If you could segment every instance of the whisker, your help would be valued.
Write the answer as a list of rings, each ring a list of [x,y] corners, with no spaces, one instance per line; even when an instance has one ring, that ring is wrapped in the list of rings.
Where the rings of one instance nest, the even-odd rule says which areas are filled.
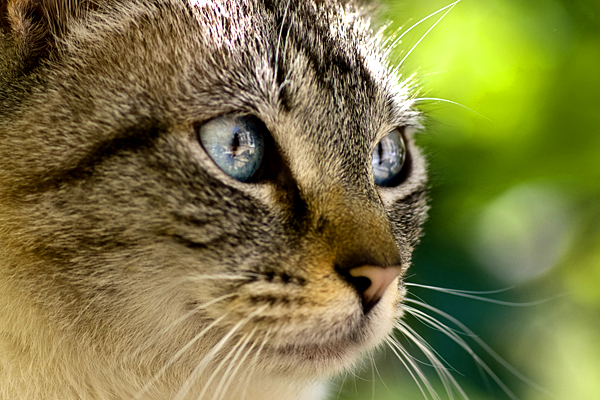
[[[183,400],[195,382],[216,354],[222,349],[232,336],[236,333],[255,316],[266,309],[269,305],[265,305],[250,314],[236,323],[219,341],[203,358],[194,369],[190,375],[186,380],[178,392],[173,400]]]
[[[456,4],[460,2],[462,0],[458,0],[443,9],[448,8],[448,9],[421,37],[413,46],[407,53],[400,62],[399,65],[403,65],[405,60],[422,41],[429,33],[430,31],[434,29],[441,20],[454,8]],[[400,39],[405,34],[409,31],[407,31],[402,35],[401,34]],[[440,9],[438,12],[441,11]]]
[[[384,387],[387,389],[388,387],[385,382],[385,381],[381,375],[378,368],[377,369],[377,364],[374,359],[374,357],[372,357],[373,361],[373,368],[374,368],[376,373]]]
[[[414,356],[406,349],[404,349],[406,352],[406,357],[409,358],[416,363],[427,367],[434,367],[434,366],[431,362],[427,362],[420,359]],[[414,348],[413,344],[416,346],[411,337],[408,336],[404,330],[395,324],[394,326],[397,330],[404,338],[412,348]],[[424,341],[423,341],[426,346],[430,346]]]
[[[405,285],[410,286],[433,290],[440,292],[468,298],[472,299],[505,306],[516,307],[528,307],[539,306],[540,304],[544,304],[564,296],[564,294],[559,294],[545,299],[520,303],[491,299],[486,297],[476,296],[479,294],[494,294],[506,292],[513,289],[514,286],[504,289],[483,291],[480,292],[474,291],[453,289],[443,288],[435,286],[420,285],[415,283],[405,283]]]
[[[375,364],[373,354],[369,354],[369,359],[371,367],[371,375],[372,383],[371,388],[372,400],[375,400]]]
[[[264,348],[267,343],[270,336],[273,328],[269,328],[265,334],[265,335],[260,346],[254,355],[247,372],[245,381],[243,384],[243,394],[241,397],[242,400],[246,399],[246,394],[252,377],[258,364],[259,358]]]
[[[162,292],[168,292],[172,290],[185,283],[190,282],[206,280],[245,280],[260,277],[261,275],[255,273],[247,272],[242,272],[235,274],[213,274],[195,275],[182,277],[175,279],[170,280],[168,283],[161,285]],[[149,289],[153,291],[156,289]]]
[[[145,346],[135,351],[132,356],[134,356],[144,351],[159,340],[161,336],[167,333],[180,323],[189,318],[193,315],[200,311],[209,307],[214,304],[231,297],[238,296],[234,293],[230,293],[211,300],[196,307],[170,323],[165,327],[151,339],[146,341]]]
[[[514,285],[506,288],[494,290],[484,291],[471,291],[456,289],[444,288],[419,284],[408,282],[404,282],[405,286],[410,286],[423,288],[435,290],[446,290],[451,291],[457,293],[461,293],[477,295],[491,294],[495,294],[504,293],[509,291],[515,289]]]
[[[207,302],[200,305],[191,310],[174,321],[164,328],[161,332],[161,334],[167,333],[173,326],[178,324],[192,315],[198,312],[211,306],[212,305],[228,298],[237,296],[237,293],[231,293],[219,297]]]
[[[420,335],[411,327],[403,321],[399,321],[395,324],[400,324],[406,327],[414,335],[419,339],[420,339],[422,344],[437,357],[439,361],[440,359],[447,367],[455,372],[460,374],[460,372],[458,371],[449,364],[432,346],[428,344],[426,340]],[[411,311],[420,311],[408,306],[404,306],[411,309],[410,312],[408,309],[407,311],[427,327],[432,327],[427,321],[423,320],[421,316],[413,314]],[[434,327],[432,328],[444,333],[444,332]],[[460,332],[454,332],[458,334]],[[447,327],[446,327],[448,329],[452,329]]]
[[[342,392],[344,389],[344,382],[347,382],[348,380],[348,376],[349,374],[347,370],[344,370],[343,373],[344,374],[340,376],[340,382],[342,382],[343,383],[338,385],[338,389],[335,398],[337,400],[339,400],[342,394]]]
[[[547,392],[545,390],[523,375],[502,358],[472,331],[467,327],[455,318],[440,310],[425,303],[406,298],[405,301],[418,305],[436,313],[451,321],[466,333],[500,364],[523,382],[543,392]],[[471,348],[463,339],[450,329],[436,319],[421,311],[418,313],[431,324],[439,329],[443,332],[451,339],[466,351],[474,360],[496,383],[512,400],[519,400],[516,396],[496,374],[492,370]],[[412,314],[416,310],[407,311]]]
[[[387,337],[386,342],[390,348],[404,366],[411,376],[426,400],[430,399],[422,386],[421,382],[424,384],[434,400],[440,400],[440,399],[423,372],[413,361],[407,351],[392,337]],[[403,327],[398,330],[402,331]]]
[[[228,368],[224,373],[224,375],[219,384],[215,392],[216,395],[218,395],[215,400],[221,400],[226,394],[233,380],[244,363],[247,357],[251,354],[252,350],[256,347],[257,343],[258,342],[254,342],[244,353],[239,362],[236,362],[238,355],[232,360]],[[241,348],[244,349],[257,331],[257,327],[255,327],[250,333],[247,339],[243,344]],[[229,377],[229,379],[225,378]]]
[[[474,292],[459,290],[443,288],[431,286],[410,283],[406,283],[407,286],[419,287],[462,297],[464,297],[495,304],[516,307],[528,307],[535,306],[546,303],[562,296],[560,295],[545,299],[529,302],[518,303],[516,302],[510,302],[487,298],[475,295],[476,294],[492,294],[504,292],[511,289],[503,289],[494,291],[480,292]]]
[[[213,371],[209,378],[204,384],[204,386],[198,397],[198,400],[202,400],[209,388],[212,382],[219,372],[226,364],[230,358],[238,358],[235,356],[239,355],[238,349],[242,348],[247,339],[251,336],[250,333],[246,333],[238,341],[229,351],[225,357],[223,357],[217,366]],[[223,376],[227,376],[224,373]],[[215,390],[215,394],[217,393]]]
[[[203,275],[197,275],[185,278],[185,281],[191,281],[214,280],[249,280],[260,276],[259,274],[249,273],[246,273],[238,275],[225,274]]]
[[[405,329],[405,333],[418,347],[431,363],[451,400],[454,398],[452,389],[452,385],[463,398],[468,400],[468,397],[462,388],[440,360],[449,365],[415,330],[402,321],[400,321],[396,326],[397,330],[402,327]]]
[[[375,400],[376,382],[376,375],[379,379],[379,380],[383,386],[387,389],[388,389],[388,387],[385,382],[385,381],[381,375],[379,370],[377,367],[377,363],[375,359],[374,353],[370,353],[369,356],[370,363],[371,367],[372,389],[372,396],[373,400]]]
[[[429,318],[434,318],[423,312],[422,311],[407,305],[403,305],[404,309],[415,318],[420,322],[429,328],[431,328],[437,331],[445,334],[445,332],[433,326],[429,322]],[[441,324],[447,329],[458,335],[463,335],[470,336],[464,332],[457,329],[451,328],[437,320],[436,321]]]
[[[205,328],[193,338],[175,354],[171,358],[154,376],[144,387],[134,395],[134,400],[139,400],[161,376],[165,373],[167,369],[177,361],[184,353],[207,333],[211,329],[219,323],[229,315],[225,314],[220,317],[216,319]]]
[[[389,47],[392,48],[396,46],[406,34],[430,18],[451,7],[452,7],[462,0],[458,0],[430,14],[414,24],[400,35],[399,37],[395,39]]]
[[[284,50],[283,55],[285,58],[285,54],[286,56],[288,50],[289,36],[291,29],[288,29],[286,33],[286,37],[284,41],[285,42],[284,46]],[[292,14],[291,17],[290,22],[290,26],[293,25],[294,17],[296,15]],[[289,8],[289,4],[288,2],[288,6]],[[289,72],[288,73],[289,75]]]
[[[465,109],[473,113],[490,122],[494,122],[491,119],[480,113],[460,103],[450,100],[441,98],[429,97],[419,97],[421,98],[417,98],[413,99],[414,102],[427,101],[436,101],[443,102],[455,105]]]
[[[523,382],[544,393],[550,395],[548,391],[524,375],[512,366],[509,362],[504,359],[497,353],[484,341],[464,324],[454,317],[434,307],[422,302],[406,299],[413,303],[428,309],[449,320],[461,329],[479,345],[500,364],[515,376]],[[436,319],[424,313],[423,314],[439,323]]]
[[[278,36],[276,51],[275,56],[274,77],[273,77],[275,81],[277,80],[278,70],[278,66],[279,52],[283,29],[287,16],[289,9],[291,1],[292,0],[288,0],[284,13],[282,20],[281,25]],[[289,35],[289,30],[288,33]]]

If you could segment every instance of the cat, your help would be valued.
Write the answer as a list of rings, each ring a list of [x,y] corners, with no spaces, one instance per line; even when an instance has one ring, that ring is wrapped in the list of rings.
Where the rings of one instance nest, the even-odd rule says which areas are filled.
[[[383,30],[371,27],[367,6],[351,1],[316,0],[0,0],[0,400],[42,400],[324,399],[329,377],[351,369],[389,337],[398,318],[403,317],[404,278],[428,211],[426,162],[413,141],[422,117],[415,105],[412,80],[403,80],[389,63]]]

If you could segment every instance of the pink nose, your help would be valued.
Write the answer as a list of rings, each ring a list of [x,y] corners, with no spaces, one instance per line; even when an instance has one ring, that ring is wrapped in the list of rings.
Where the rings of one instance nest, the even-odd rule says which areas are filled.
[[[365,265],[359,267],[351,268],[348,272],[351,277],[349,280],[356,288],[363,300],[363,307],[366,313],[378,302],[394,279],[402,274],[403,268],[399,266],[382,267],[378,266]]]

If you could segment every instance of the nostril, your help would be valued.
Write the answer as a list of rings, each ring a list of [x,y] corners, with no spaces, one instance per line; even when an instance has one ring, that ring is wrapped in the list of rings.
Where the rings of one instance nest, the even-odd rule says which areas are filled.
[[[348,282],[353,285],[362,299],[365,314],[379,301],[389,286],[402,272],[402,268],[398,266],[383,267],[379,266],[364,265],[362,266],[353,268],[341,272]]]
[[[354,286],[358,293],[362,293],[366,292],[371,285],[371,281],[368,277],[360,276],[353,276],[349,274],[345,278]]]

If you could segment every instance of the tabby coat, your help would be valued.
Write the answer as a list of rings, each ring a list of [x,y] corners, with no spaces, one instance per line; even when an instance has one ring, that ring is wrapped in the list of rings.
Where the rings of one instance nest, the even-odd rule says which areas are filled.
[[[347,272],[361,265],[407,268],[425,215],[425,166],[411,135],[419,125],[408,88],[389,68],[380,33],[374,33],[358,4],[313,0],[0,0],[0,400],[319,399],[327,378],[350,368],[389,335],[406,291],[397,277],[372,308],[367,308]],[[216,166],[198,141],[198,129],[208,121],[228,114],[251,115],[263,122],[271,137],[263,177],[253,182],[239,182]],[[373,181],[372,153],[379,140],[395,128],[402,130],[409,154],[400,179],[393,187],[378,187]]]

